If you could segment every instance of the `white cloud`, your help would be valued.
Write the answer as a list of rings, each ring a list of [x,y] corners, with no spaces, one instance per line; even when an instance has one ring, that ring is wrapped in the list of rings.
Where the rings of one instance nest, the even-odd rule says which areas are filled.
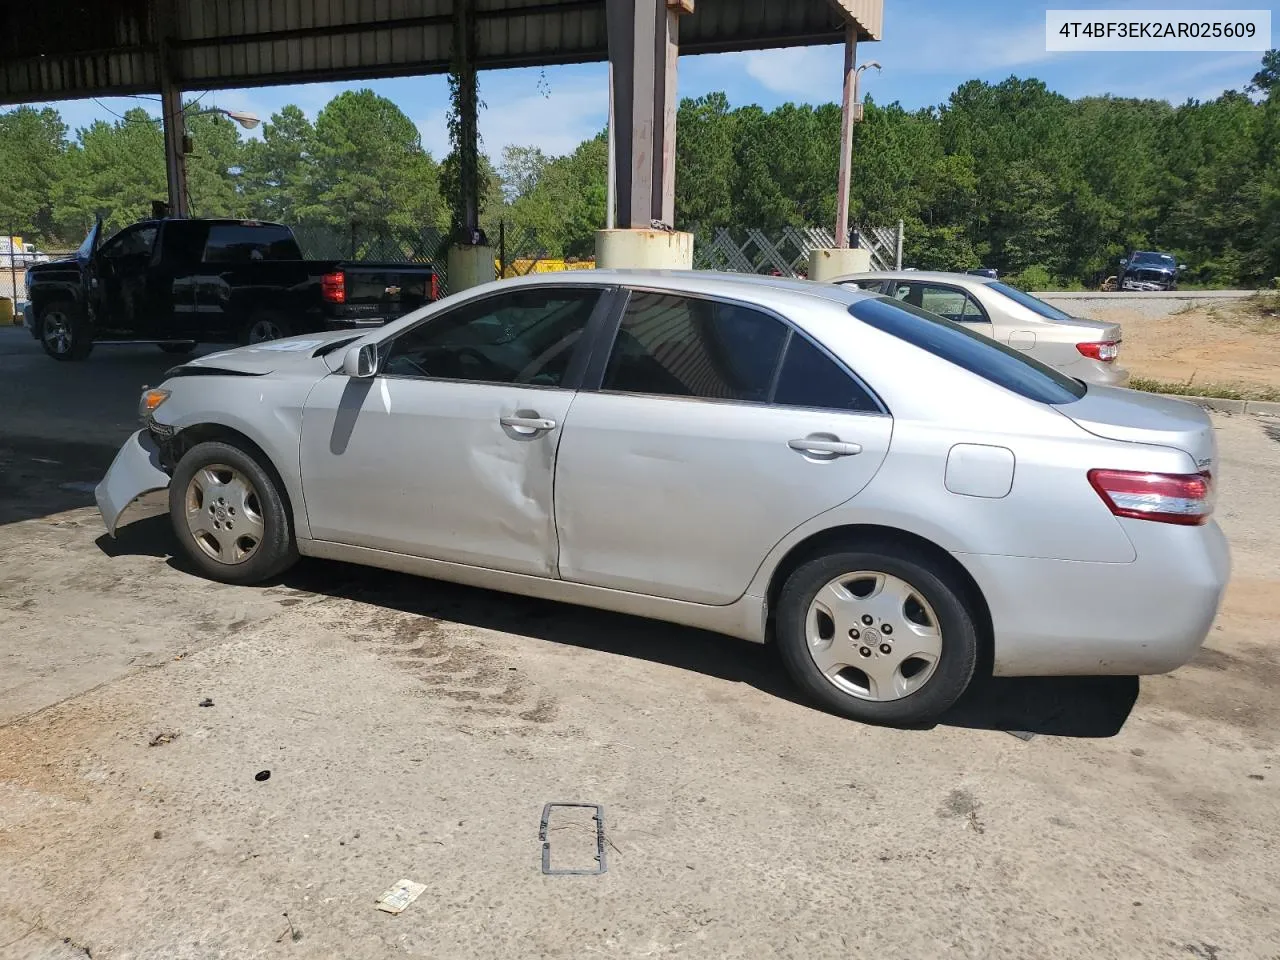
[[[888,74],[962,74],[968,77],[1044,61],[1055,55],[1046,51],[1043,22],[1000,28],[981,20],[970,22],[944,22],[936,18],[901,24],[888,23],[885,33],[886,40],[858,45],[858,62],[877,60]],[[737,58],[747,74],[773,93],[806,101],[838,101],[844,49],[840,46],[786,48],[723,56],[726,67]],[[874,90],[875,73],[866,73],[862,81],[864,90]]]

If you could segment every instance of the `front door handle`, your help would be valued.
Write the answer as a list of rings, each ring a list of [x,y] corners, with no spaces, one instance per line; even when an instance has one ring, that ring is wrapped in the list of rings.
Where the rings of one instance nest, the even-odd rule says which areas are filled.
[[[789,440],[788,446],[792,449],[802,453],[823,456],[833,458],[861,454],[862,448],[860,444],[842,441],[811,438]]]
[[[501,425],[522,434],[531,435],[552,430],[556,427],[556,421],[547,418],[515,416],[504,416],[500,418]]]

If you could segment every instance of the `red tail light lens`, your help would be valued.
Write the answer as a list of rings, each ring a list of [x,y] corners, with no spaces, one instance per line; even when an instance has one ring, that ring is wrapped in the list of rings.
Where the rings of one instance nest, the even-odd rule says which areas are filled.
[[[1118,355],[1119,341],[1099,341],[1097,342],[1087,342],[1075,344],[1077,351],[1085,357],[1106,362],[1114,361]]]
[[[343,270],[324,274],[321,278],[321,293],[324,301],[335,304],[344,304],[346,299],[345,276]]]
[[[430,278],[430,299],[433,301],[438,300],[440,295],[439,282],[439,277],[437,273],[433,271]]]
[[[1212,478],[1208,473],[1192,474],[1171,474],[1095,469],[1088,472],[1089,482],[1115,516],[1184,525],[1200,525],[1208,520],[1212,512]]]

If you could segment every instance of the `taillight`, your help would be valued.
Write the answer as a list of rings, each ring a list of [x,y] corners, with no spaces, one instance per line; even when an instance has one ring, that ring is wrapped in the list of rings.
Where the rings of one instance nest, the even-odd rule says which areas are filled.
[[[433,271],[430,278],[430,299],[433,301],[438,300],[440,295],[438,274]]]
[[[1209,473],[1189,474],[1169,474],[1100,469],[1088,471],[1088,480],[1115,516],[1185,525],[1198,525],[1206,522],[1212,512],[1212,479]]]
[[[346,299],[345,276],[343,270],[324,274],[321,278],[321,294],[324,301],[336,304],[344,304]]]
[[[1119,341],[1099,341],[1095,342],[1085,342],[1076,344],[1076,348],[1080,354],[1089,358],[1106,362],[1114,361],[1118,355]]]

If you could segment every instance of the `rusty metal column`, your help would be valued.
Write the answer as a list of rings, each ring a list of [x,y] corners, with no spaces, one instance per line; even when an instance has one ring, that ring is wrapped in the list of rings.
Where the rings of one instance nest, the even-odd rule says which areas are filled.
[[[678,33],[679,15],[693,10],[692,0],[607,0],[609,51],[612,66],[616,128],[614,142],[617,183],[617,225],[622,228],[649,229],[655,220],[669,228],[674,227],[675,136],[676,132]]]
[[[848,249],[849,242],[850,199],[852,167],[852,145],[855,120],[855,107],[854,100],[857,29],[856,24],[850,23],[846,28],[841,134],[835,244],[837,249]]]
[[[158,57],[169,209],[170,217],[189,217],[188,193],[185,160],[185,147],[186,135],[181,92],[174,78],[178,75],[174,61],[175,52],[169,43],[174,33],[174,11],[173,0],[160,0],[155,5],[159,46]]]
[[[478,81],[475,60],[476,21],[474,0],[454,0],[454,50],[459,79],[459,94],[458,99],[459,145],[457,161],[459,165],[459,184],[462,195],[462,228],[466,235],[465,244],[477,244],[479,239]]]

